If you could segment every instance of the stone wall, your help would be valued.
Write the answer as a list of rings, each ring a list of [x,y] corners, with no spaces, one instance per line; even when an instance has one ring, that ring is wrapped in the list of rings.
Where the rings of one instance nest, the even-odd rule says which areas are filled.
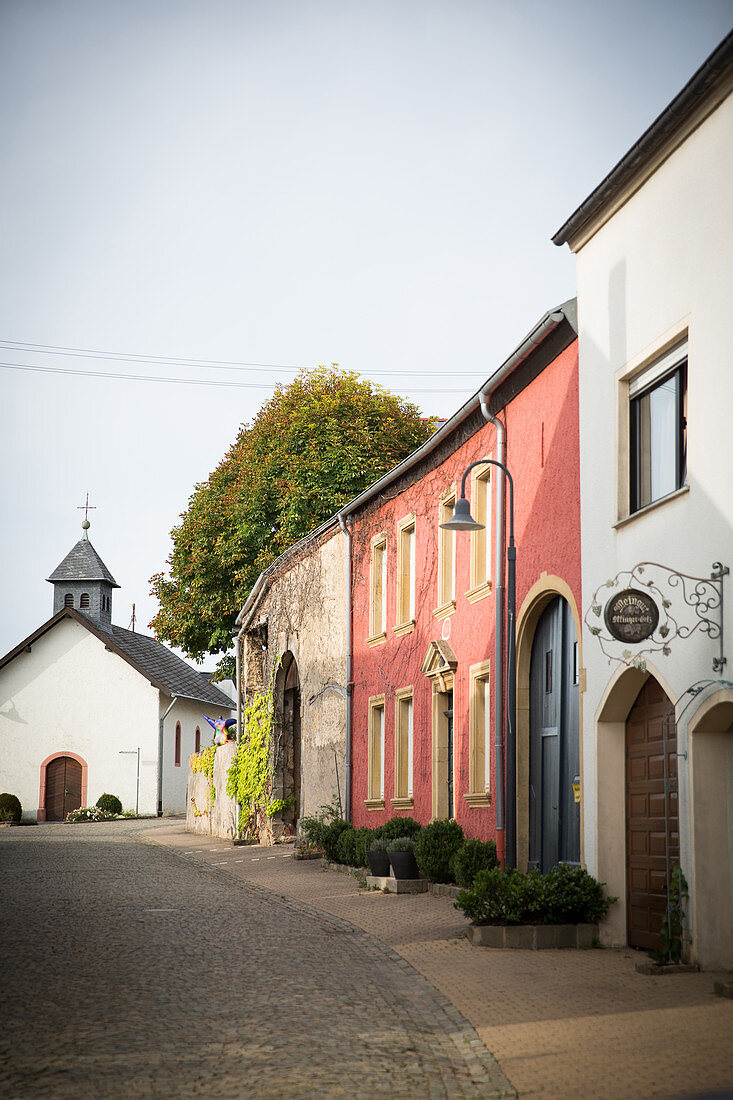
[[[214,765],[214,777],[215,797],[209,809],[209,785],[207,777],[200,772],[193,772],[189,760],[188,771],[188,786],[186,804],[186,829],[190,832],[232,839],[236,836],[236,801],[226,794],[227,773],[236,749],[236,742],[229,742],[217,748]]]

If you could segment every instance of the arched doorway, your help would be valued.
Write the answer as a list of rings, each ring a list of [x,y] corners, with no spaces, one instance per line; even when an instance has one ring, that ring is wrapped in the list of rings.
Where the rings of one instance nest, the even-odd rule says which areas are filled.
[[[626,825],[626,901],[627,941],[630,946],[648,950],[661,950],[661,927],[667,904],[667,863],[671,867],[679,863],[676,733],[673,704],[657,680],[650,676],[639,692],[626,720],[625,783]]]
[[[48,762],[45,768],[45,783],[44,806],[46,821],[64,821],[68,813],[82,806],[82,764],[72,756],[61,755]]]
[[[280,831],[295,833],[300,814],[301,798],[301,702],[300,683],[297,662],[293,654],[289,652],[283,656],[277,679],[279,743],[275,745],[273,799],[282,798],[290,803],[287,807],[273,817],[273,826],[281,825]]]
[[[579,742],[579,660],[576,630],[571,610],[566,600],[558,595],[546,607],[538,621],[532,645],[529,683],[529,866],[547,872],[560,861],[580,863],[580,806],[576,798],[580,783]]]

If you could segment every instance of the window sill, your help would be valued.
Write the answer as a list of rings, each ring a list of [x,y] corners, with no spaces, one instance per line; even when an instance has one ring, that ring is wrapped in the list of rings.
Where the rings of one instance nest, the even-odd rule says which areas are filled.
[[[380,634],[367,638],[367,645],[372,648],[385,642],[387,636],[385,631]]]
[[[487,807],[491,805],[491,796],[489,792],[477,792],[475,793],[464,793],[463,797],[469,807],[474,808]]]
[[[671,493],[654,501],[640,509],[618,520],[613,526],[614,531],[621,528],[633,521],[664,505],[689,493],[689,485],[685,485]]]
[[[416,623],[416,619],[411,619],[392,628],[394,635],[400,637],[412,632],[415,628]]]
[[[384,810],[385,806],[385,802],[384,798],[365,799],[365,806],[368,811],[375,811]]]
[[[433,610],[432,614],[437,619],[443,619],[454,613],[456,607],[456,603],[455,599],[452,599]]]
[[[492,590],[492,582],[488,580],[470,589],[466,593],[466,598],[470,603],[474,603],[484,598],[490,594]]]
[[[399,796],[391,799],[390,802],[395,809],[414,809],[414,799],[412,795],[409,796]]]

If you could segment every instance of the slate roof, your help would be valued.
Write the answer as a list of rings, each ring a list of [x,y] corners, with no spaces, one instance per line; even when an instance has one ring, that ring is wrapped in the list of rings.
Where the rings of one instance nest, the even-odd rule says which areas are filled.
[[[64,608],[0,660],[0,668],[5,666],[64,618],[72,618],[85,627],[151,682],[156,687],[169,695],[176,695],[196,701],[217,710],[232,711],[235,707],[233,701],[214,685],[206,682],[198,670],[189,665],[165,646],[149,636],[132,632],[114,625],[103,624],[72,608]]]
[[[104,581],[116,588],[120,587],[88,539],[80,539],[54,571],[47,580],[52,583],[67,581]]]

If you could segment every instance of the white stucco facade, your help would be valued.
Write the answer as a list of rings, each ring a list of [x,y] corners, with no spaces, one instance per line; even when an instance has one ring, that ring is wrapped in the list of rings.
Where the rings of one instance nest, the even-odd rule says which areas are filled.
[[[85,626],[71,618],[61,618],[0,669],[0,789],[19,796],[25,820],[44,820],[44,771],[50,759],[69,754],[83,766],[83,805],[94,805],[102,792],[118,795],[125,809],[136,809],[137,748],[140,752],[139,813],[153,816],[157,810],[159,743],[159,721],[172,699]],[[216,709],[194,700],[177,699],[164,724],[163,765],[163,814],[185,813],[188,756],[194,749],[197,726],[201,730],[201,745],[210,744],[212,731],[202,717],[202,712],[218,717]],[[180,764],[176,764],[176,725],[181,724]]]
[[[733,377],[729,318],[733,294],[733,98],[730,94],[585,241],[576,241],[579,323],[582,569],[584,614],[588,612],[595,589],[620,572],[648,560],[696,577],[708,578],[716,561],[733,568],[733,445]],[[722,670],[712,670],[720,645],[699,629],[689,638],[673,638],[669,655],[655,654],[647,660],[647,674],[609,660],[586,626],[583,641],[585,672],[583,756],[584,849],[588,867],[619,897],[605,928],[608,942],[626,943],[625,719],[648,673],[656,677],[677,709],[680,864],[690,886],[688,956],[706,966],[733,966],[733,697],[723,683],[710,683],[695,697],[685,693],[695,682],[733,679],[733,589],[727,577],[724,634],[727,663]],[[682,488],[630,515],[630,467],[629,382],[683,339],[687,339],[686,474]],[[690,608],[682,608],[680,589],[668,590],[673,610],[690,619]]]

